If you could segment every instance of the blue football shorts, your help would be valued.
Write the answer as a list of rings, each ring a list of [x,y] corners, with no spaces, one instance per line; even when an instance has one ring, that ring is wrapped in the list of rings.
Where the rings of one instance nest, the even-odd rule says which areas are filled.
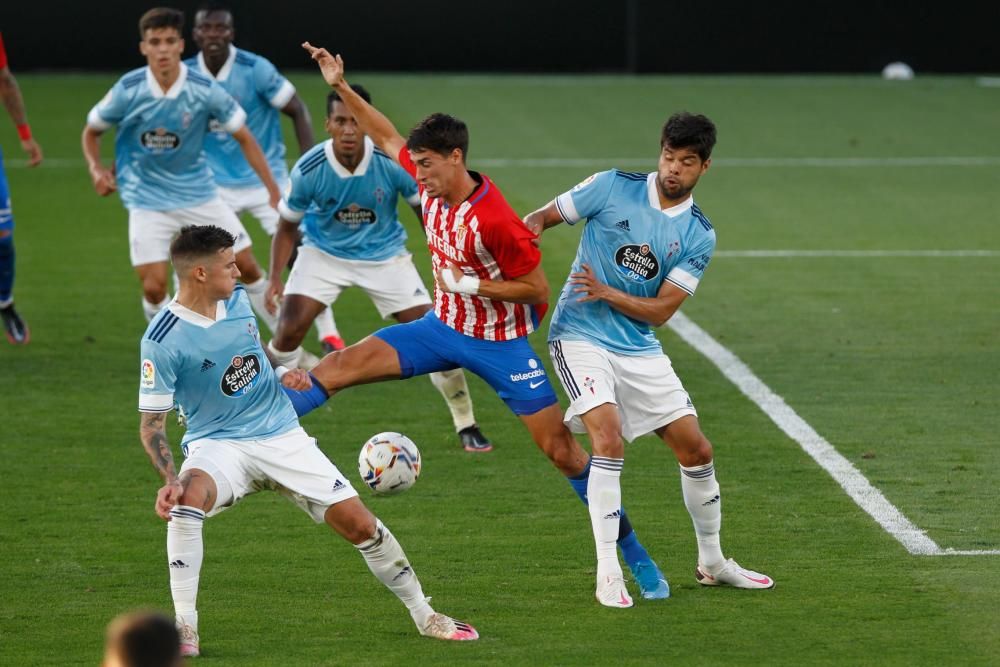
[[[439,320],[432,309],[418,320],[381,329],[373,334],[393,347],[397,352],[403,378],[459,368],[464,368],[476,374],[490,385],[516,415],[530,415],[558,402],[541,360],[524,337],[506,341],[481,340],[459,333]]]

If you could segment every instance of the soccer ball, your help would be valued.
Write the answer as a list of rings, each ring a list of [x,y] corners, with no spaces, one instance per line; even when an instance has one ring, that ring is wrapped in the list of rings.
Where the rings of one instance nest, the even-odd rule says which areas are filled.
[[[360,475],[364,483],[371,488],[374,493],[381,495],[389,495],[399,493],[408,489],[414,484],[421,470],[421,458],[418,448],[407,436],[393,432],[384,432],[372,436],[361,448],[358,462]]]

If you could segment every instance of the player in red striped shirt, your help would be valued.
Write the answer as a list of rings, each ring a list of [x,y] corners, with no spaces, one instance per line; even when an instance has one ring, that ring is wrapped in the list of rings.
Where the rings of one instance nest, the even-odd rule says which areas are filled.
[[[434,114],[421,121],[404,140],[389,120],[352,90],[343,77],[343,60],[306,43],[305,47],[365,133],[414,177],[419,187],[424,224],[435,276],[435,308],[419,320],[384,328],[356,344],[326,356],[312,372],[328,395],[357,384],[401,378],[463,367],[482,377],[526,426],[535,442],[565,476],[585,503],[590,458],[563,423],[558,401],[541,362],[526,338],[537,327],[547,308],[549,286],[542,269],[536,235],[528,230],[489,177],[467,169],[468,130],[462,121],[444,114]],[[623,512],[618,543],[646,598],[664,598],[670,594],[664,578],[639,541]],[[632,606],[630,598],[600,602],[615,607]]]

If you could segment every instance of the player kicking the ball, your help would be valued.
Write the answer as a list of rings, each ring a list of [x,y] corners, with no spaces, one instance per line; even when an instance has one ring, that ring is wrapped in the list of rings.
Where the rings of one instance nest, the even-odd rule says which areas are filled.
[[[245,289],[236,282],[240,274],[235,262],[233,234],[212,225],[184,227],[170,246],[170,257],[180,282],[177,296],[151,322],[141,342],[140,435],[144,448],[166,484],[158,491],[155,508],[167,524],[167,556],[173,600],[184,656],[198,656],[200,651],[196,602],[203,555],[202,528],[204,521],[262,487],[275,490],[291,500],[318,522],[324,522],[358,549],[373,574],[405,604],[421,635],[450,640],[477,640],[476,629],[432,610],[403,550],[390,531],[366,508],[349,482],[302,428],[281,386],[295,390],[309,389],[311,382],[304,370],[273,369],[266,356]],[[186,458],[178,475],[166,435],[165,420],[176,400],[185,406],[189,424],[181,445]]]

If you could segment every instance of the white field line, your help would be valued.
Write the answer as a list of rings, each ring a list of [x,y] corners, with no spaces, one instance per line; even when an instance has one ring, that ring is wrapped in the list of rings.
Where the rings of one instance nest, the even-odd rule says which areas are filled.
[[[712,258],[821,258],[828,257],[832,258],[871,257],[1000,257],[1000,250],[771,250],[761,249],[759,250],[721,250],[714,253]]]
[[[713,166],[720,167],[753,168],[799,167],[833,168],[872,167],[877,168],[900,167],[989,167],[1000,166],[1000,156],[855,157],[718,157],[713,160]],[[486,168],[581,168],[590,167],[604,169],[615,167],[630,167],[652,170],[656,167],[656,155],[646,157],[544,158],[473,158],[471,166]],[[41,168],[84,168],[85,162],[79,158],[47,158],[42,163]],[[8,166],[18,168],[27,167],[27,161],[21,157],[5,160]]]
[[[1000,554],[1000,550],[988,550],[978,551],[943,549],[911,522],[875,488],[853,464],[842,455],[753,373],[747,365],[682,313],[676,312],[669,321],[670,328],[695,349],[706,357],[784,432],[801,446],[823,469],[827,471],[857,504],[912,554],[934,556]]]

